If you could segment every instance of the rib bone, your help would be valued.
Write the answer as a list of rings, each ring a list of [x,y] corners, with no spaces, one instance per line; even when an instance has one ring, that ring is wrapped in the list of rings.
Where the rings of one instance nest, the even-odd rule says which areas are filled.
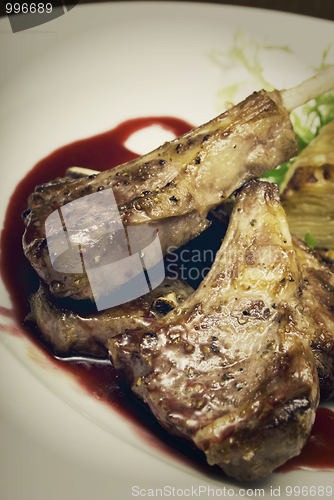
[[[70,296],[77,299],[93,297],[87,275],[69,267],[62,272],[53,268],[46,239],[45,222],[51,213],[73,201],[112,188],[123,225],[152,225],[158,230],[160,238],[163,232],[160,228],[161,222],[166,230],[173,219],[180,218],[177,228],[167,232],[170,236],[169,244],[175,247],[198,235],[207,225],[205,218],[209,210],[218,205],[249,180],[260,176],[297,154],[297,142],[288,113],[282,104],[282,98],[278,91],[269,93],[257,92],[213,120],[164,145],[142,157],[108,171],[73,180],[67,177],[36,188],[28,202],[30,213],[25,219],[26,229],[23,240],[25,254],[39,275],[50,288],[51,292],[58,297]],[[108,210],[97,219],[95,210],[88,210],[85,201],[74,216],[80,223],[77,229],[72,230],[71,237],[76,243],[73,252],[77,254],[78,246],[85,249],[85,261],[94,262],[106,235],[106,227],[110,225]],[[64,240],[63,229],[57,230],[52,238]],[[181,220],[187,213],[192,223],[189,231],[189,223],[182,224]],[[68,263],[75,262],[68,252]]]
[[[280,93],[284,107],[290,112],[294,109],[306,103],[312,99],[314,99],[331,90],[334,88],[334,65],[321,72],[320,72],[311,78],[292,88],[287,90],[282,90]]]
[[[238,194],[227,233],[210,271],[196,291],[168,315],[142,330],[125,333],[110,340],[108,344],[115,368],[125,368],[134,392],[146,402],[160,423],[172,433],[190,440],[206,454],[209,464],[219,464],[228,475],[242,480],[259,479],[300,451],[307,438],[314,420],[319,390],[315,364],[307,337],[310,329],[300,298],[300,269],[276,185],[251,181]]]

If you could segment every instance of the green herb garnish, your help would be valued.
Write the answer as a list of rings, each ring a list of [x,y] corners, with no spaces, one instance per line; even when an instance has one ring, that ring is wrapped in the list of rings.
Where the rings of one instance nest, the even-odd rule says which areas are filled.
[[[260,178],[265,180],[272,183],[277,183],[280,187],[284,180],[286,173],[288,170],[290,166],[295,160],[296,159],[293,159],[289,161],[281,164],[275,169],[267,172]]]
[[[307,146],[318,134],[322,127],[334,119],[334,92],[330,92],[313,100],[309,103],[303,106],[298,113],[296,112],[292,113],[292,120],[294,125],[294,129],[299,139],[299,152]]]
[[[334,119],[334,92],[330,92],[313,100],[301,108],[298,113],[294,111],[291,115],[295,132],[297,136],[298,146],[298,155],[317,135],[322,127]],[[275,169],[268,172],[263,175],[262,178],[268,181],[277,183],[280,187],[290,166],[293,164],[296,159],[295,157],[289,161],[280,165]]]
[[[252,83],[253,88],[262,88],[268,91],[274,90],[274,86],[264,77],[264,71],[262,61],[262,56],[269,50],[292,52],[289,46],[278,46],[262,44],[253,39],[247,39],[239,28],[234,35],[232,48],[228,51],[220,51],[214,50],[209,54],[209,58],[225,70],[238,67],[246,70],[245,80],[243,80],[238,83],[225,87],[218,92],[218,96],[220,103],[218,108],[225,107],[226,102],[233,102],[236,94],[242,86]],[[291,113],[291,117],[298,142],[298,154],[317,136],[321,128],[334,119],[334,92],[330,92],[313,100],[296,111]],[[262,178],[270,182],[274,182],[281,186],[287,171],[294,162],[295,158],[285,163],[275,169],[264,174]],[[332,43],[323,52],[319,66],[311,68],[316,73],[329,67],[332,63],[329,59]]]
[[[305,242],[310,249],[312,250],[316,247],[315,246],[320,242],[314,238],[310,231],[307,231],[304,238]]]

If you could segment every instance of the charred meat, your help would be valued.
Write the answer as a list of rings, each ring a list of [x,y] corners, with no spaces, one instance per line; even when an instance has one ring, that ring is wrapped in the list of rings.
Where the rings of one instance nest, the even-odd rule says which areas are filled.
[[[134,392],[146,402],[160,423],[172,433],[190,440],[205,453],[209,464],[217,464],[229,475],[241,480],[259,479],[299,452],[307,439],[313,423],[319,396],[318,379],[314,359],[307,336],[312,327],[305,316],[300,296],[301,271],[276,185],[251,181],[238,194],[225,238],[209,273],[195,292],[178,307],[146,328],[116,336],[108,341],[111,358],[117,368],[124,368]]]
[[[164,239],[164,230],[169,236],[169,245],[178,246],[199,234],[208,225],[205,218],[209,210],[219,204],[248,180],[259,176],[295,155],[297,151],[296,139],[288,113],[282,104],[280,92],[267,93],[262,91],[253,94],[244,101],[202,126],[142,157],[108,171],[77,179],[63,178],[37,187],[29,199],[29,207],[25,217],[26,230],[23,239],[24,251],[31,264],[55,296],[79,299],[93,298],[87,275],[75,264],[78,251],[85,250],[85,260],[94,261],[101,248],[107,248],[109,239],[118,240],[112,229],[114,218],[113,210],[89,206],[92,196],[112,189],[123,225],[150,225],[157,229],[160,238]],[[54,223],[52,227],[54,239],[59,236],[59,247],[63,245],[63,232],[66,228],[69,204],[79,200],[83,203],[76,203],[76,213],[71,215],[71,249],[66,256],[66,265],[64,269],[54,268],[49,252],[45,225],[49,216],[58,211],[61,222]],[[185,214],[189,218],[184,222]]]
[[[308,336],[310,344],[317,366],[320,389],[321,399],[326,400],[334,397],[334,266],[323,262],[316,251],[312,251],[303,243],[295,237],[293,237],[293,244],[299,260],[302,273],[302,277],[300,293],[305,317],[309,322],[311,327]]]
[[[75,308],[70,309],[68,303],[65,306],[64,301],[54,299],[46,287],[41,283],[39,290],[30,297],[31,312],[26,320],[38,328],[39,333],[52,348],[55,353],[62,356],[77,355],[88,355],[96,357],[108,357],[108,352],[105,345],[109,338],[126,331],[141,328],[148,326],[158,318],[162,317],[178,305],[192,293],[193,289],[184,281],[166,278],[159,286],[149,293],[137,299],[113,308],[101,311],[88,313],[87,310],[92,309],[86,304],[80,304],[80,311],[76,311]]]

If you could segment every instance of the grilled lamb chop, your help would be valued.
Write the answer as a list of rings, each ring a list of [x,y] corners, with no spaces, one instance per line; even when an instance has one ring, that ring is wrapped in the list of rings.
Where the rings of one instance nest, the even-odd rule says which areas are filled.
[[[108,249],[107,233],[118,245],[120,237],[115,237],[115,213],[104,200],[99,207],[101,199],[107,200],[108,196],[95,196],[107,191],[112,191],[122,225],[152,225],[158,230],[160,239],[162,232],[159,221],[164,220],[164,229],[173,236],[169,242],[174,247],[182,241],[182,245],[206,226],[203,220],[210,209],[218,205],[232,193],[250,179],[258,177],[294,156],[297,151],[296,139],[288,114],[293,108],[334,87],[334,67],[329,69],[295,88],[280,92],[256,92],[240,103],[208,123],[199,127],[144,156],[106,172],[84,178],[74,179],[65,178],[37,187],[28,200],[29,209],[25,213],[26,230],[23,239],[23,246],[25,254],[39,275],[56,297],[70,296],[76,299],[93,298],[94,294],[81,260],[87,265],[100,260],[100,248]],[[65,259],[68,263],[56,269],[48,248],[48,238],[45,225],[49,220],[52,233],[52,238],[57,248],[69,247]],[[188,224],[179,223],[174,231],[168,231],[169,220],[189,214],[194,225],[188,233]],[[71,219],[70,232],[67,224],[67,216]],[[103,289],[103,293],[108,294],[108,290]],[[67,242],[64,234],[67,230]],[[97,201],[89,205],[93,199]]]
[[[105,346],[106,341],[111,337],[126,331],[147,326],[173,309],[192,293],[193,289],[184,281],[166,278],[162,284],[149,293],[128,303],[109,309],[97,312],[86,312],[72,310],[61,301],[55,301],[46,287],[41,283],[38,291],[30,296],[31,313],[27,316],[27,321],[37,326],[39,332],[46,342],[51,345],[54,352],[59,355],[90,355],[96,357],[108,357],[108,352]]]
[[[316,363],[319,378],[321,399],[326,400],[334,397],[334,267],[322,262],[316,251],[312,251],[302,242],[293,236],[293,244],[301,266],[302,275],[301,288],[301,301],[303,306],[305,318],[309,321],[310,327],[307,335]]]
[[[99,248],[107,246],[103,240],[113,238],[112,225],[114,214],[105,204],[102,214],[98,207],[89,208],[89,195],[98,194],[112,188],[123,225],[148,225],[158,229],[160,240],[166,240],[164,234],[168,234],[168,245],[179,246],[200,233],[207,225],[206,217],[208,210],[219,204],[247,180],[260,176],[296,154],[296,140],[288,113],[282,105],[279,92],[269,94],[263,91],[254,94],[241,103],[210,122],[198,128],[142,157],[108,171],[77,179],[63,178],[38,187],[29,199],[29,213],[25,218],[26,229],[23,241],[25,254],[39,275],[56,297],[70,296],[76,299],[93,298],[87,275],[72,263],[80,259],[78,246],[85,249],[85,260],[92,261],[99,255]],[[67,252],[64,270],[56,270],[50,258],[45,224],[50,214],[59,209],[63,225],[59,222],[57,227],[53,226],[53,238],[62,241],[66,216],[63,207],[81,198],[82,203],[76,205],[75,220],[79,227],[71,227],[71,250]]]
[[[312,250],[294,235],[292,235],[293,247],[297,254],[300,265],[302,279],[300,287],[301,299],[306,316],[312,326],[309,331],[308,338],[315,358],[320,386],[320,396],[323,401],[334,398],[334,264],[330,257],[331,253],[322,249]],[[228,204],[221,205],[213,214],[223,225],[227,226],[234,204],[234,199]],[[290,220],[287,216],[290,228]]]
[[[209,273],[195,292],[178,307],[146,328],[116,336],[107,343],[115,368],[124,368],[134,392],[146,402],[160,423],[172,433],[190,440],[205,453],[209,464],[217,464],[228,474],[240,480],[257,479],[263,477],[291,457],[299,453],[311,430],[319,397],[318,380],[314,358],[306,334],[311,330],[300,299],[300,268],[276,185],[261,182],[251,181],[239,192],[225,238]]]

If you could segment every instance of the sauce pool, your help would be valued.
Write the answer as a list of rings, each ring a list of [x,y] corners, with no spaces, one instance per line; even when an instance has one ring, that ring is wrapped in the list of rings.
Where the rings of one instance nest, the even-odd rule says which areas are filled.
[[[299,469],[328,470],[334,471],[334,412],[327,408],[318,408],[316,414],[316,419],[310,436],[302,450],[301,454],[291,459],[276,470],[276,472],[281,473]]]
[[[38,278],[24,256],[21,242],[25,227],[21,217],[22,212],[27,209],[27,199],[37,185],[46,183],[59,177],[64,177],[66,169],[72,166],[104,171],[131,160],[139,156],[125,147],[125,143],[132,134],[151,125],[159,125],[178,136],[184,134],[192,128],[190,124],[183,120],[171,117],[145,117],[125,121],[113,129],[105,133],[69,144],[58,149],[48,156],[37,163],[20,182],[12,195],[6,212],[4,226],[1,236],[0,274],[10,295],[13,308],[11,315],[22,323],[29,310],[27,297],[38,288]]]
[[[54,363],[73,374],[84,388],[95,397],[109,404],[123,416],[133,422],[138,432],[154,446],[171,456],[213,477],[221,477],[222,473],[220,468],[207,465],[204,454],[181,439],[175,438],[162,429],[143,403],[133,395],[126,385],[123,374],[115,370],[109,362],[100,362],[85,358],[62,359],[54,357],[50,348],[39,339],[38,334],[24,324],[24,320],[29,311],[28,296],[38,289],[39,279],[24,256],[21,241],[25,226],[20,215],[27,207],[27,199],[36,186],[64,176],[67,167],[76,166],[103,171],[136,158],[137,155],[125,147],[125,142],[134,132],[152,125],[159,125],[178,136],[183,134],[192,128],[190,124],[180,119],[169,117],[149,117],[127,120],[108,132],[64,146],[37,163],[34,167],[17,186],[9,202],[1,235],[0,250],[0,273],[11,298],[12,310],[0,306],[0,314],[13,318],[19,327],[0,325],[0,329],[12,334],[19,334],[23,329],[33,342],[39,345]],[[282,473],[297,469],[334,470],[334,412],[324,407],[317,410],[316,420],[310,437],[300,455],[290,460],[276,471]]]

